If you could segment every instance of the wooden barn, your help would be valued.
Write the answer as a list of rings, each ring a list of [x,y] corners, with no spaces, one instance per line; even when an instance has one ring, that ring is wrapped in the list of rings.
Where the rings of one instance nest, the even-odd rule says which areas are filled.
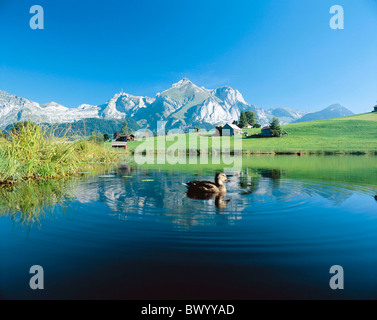
[[[127,142],[128,140],[128,135],[118,135],[115,140],[117,142]]]
[[[127,149],[127,142],[130,141],[135,141],[135,136],[131,134],[132,135],[117,135],[114,142],[112,143],[112,147],[115,148],[122,148]]]
[[[227,136],[232,136],[242,134],[242,130],[237,125],[233,124],[226,124],[222,129],[222,135]]]
[[[127,141],[115,141],[113,142],[112,143],[112,147],[115,148],[120,148],[127,149]]]
[[[261,131],[261,135],[266,137],[270,137],[272,136],[271,129],[269,126],[266,126],[262,128]]]

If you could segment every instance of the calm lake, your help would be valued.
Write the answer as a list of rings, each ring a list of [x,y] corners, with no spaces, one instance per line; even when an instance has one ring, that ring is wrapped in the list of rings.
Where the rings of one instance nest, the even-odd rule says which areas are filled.
[[[11,189],[0,189],[0,298],[7,299],[98,299],[306,299],[310,298],[331,299],[377,299],[377,158],[365,156],[282,156],[268,157],[243,157],[242,170],[231,172],[227,195],[221,199],[198,200],[189,198],[182,183],[193,180],[214,180],[215,173],[221,170],[221,166],[134,166],[131,161],[97,175],[84,174],[81,178],[60,182],[51,182],[38,185],[18,185]],[[38,264],[44,268],[44,290],[31,290],[29,268]],[[334,264],[344,268],[344,290],[332,290],[328,284],[332,275],[328,272]]]

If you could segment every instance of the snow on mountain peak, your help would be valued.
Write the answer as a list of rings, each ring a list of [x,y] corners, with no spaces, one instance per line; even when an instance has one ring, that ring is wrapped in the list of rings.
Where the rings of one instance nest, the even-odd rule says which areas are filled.
[[[48,109],[46,108],[54,109],[52,108],[63,110],[67,109],[66,107],[56,102],[52,101],[50,102],[49,102],[45,104],[40,105],[41,108],[45,108]]]
[[[193,84],[188,78],[184,78],[178,82],[173,84],[172,87],[173,88],[179,88],[184,86],[188,84]]]
[[[242,95],[239,91],[228,86],[224,86],[216,89],[212,91],[213,94],[220,99],[229,103],[229,104],[233,104],[239,102],[246,105],[247,103],[244,99]]]

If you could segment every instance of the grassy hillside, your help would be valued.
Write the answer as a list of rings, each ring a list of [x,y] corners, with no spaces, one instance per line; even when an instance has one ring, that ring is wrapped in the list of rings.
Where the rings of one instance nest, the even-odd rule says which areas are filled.
[[[369,113],[354,115],[344,117],[333,119],[331,120],[338,120],[336,121],[343,120],[355,120],[372,121],[377,121],[377,112],[372,112],[374,113]]]
[[[311,151],[348,152],[362,152],[377,151],[377,113],[369,114],[356,115],[339,118],[300,123],[283,126],[283,130],[287,131],[288,135],[281,138],[245,139],[243,144],[244,150],[257,151],[255,150],[294,151],[300,151],[307,152]],[[249,133],[258,133],[260,130],[254,129]]]
[[[282,126],[283,130],[288,132],[288,135],[278,138],[242,138],[242,148],[244,153],[294,153],[298,152],[309,153],[377,153],[377,113],[369,113],[332,119],[292,124]],[[133,152],[142,141],[129,143],[129,151]],[[261,129],[246,129],[242,132],[248,131],[249,135],[260,133]],[[186,136],[186,146],[183,138],[180,148],[184,150],[188,150],[188,136]],[[213,140],[221,140],[221,137],[209,137],[209,146],[211,146]],[[165,147],[169,147],[173,142],[167,142]],[[163,139],[166,137],[159,137],[153,139]],[[216,142],[221,144],[221,141]]]

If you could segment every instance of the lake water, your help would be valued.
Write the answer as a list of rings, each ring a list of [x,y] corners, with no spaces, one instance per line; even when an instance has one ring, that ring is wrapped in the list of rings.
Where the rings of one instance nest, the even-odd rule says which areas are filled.
[[[88,176],[64,182],[51,182],[40,185],[17,185],[14,190],[0,190],[0,297],[7,299],[71,298],[76,299],[272,299],[377,299],[377,291],[377,162],[375,157],[287,157],[251,157],[244,160],[242,169],[232,173],[226,197],[219,199],[199,200],[188,198],[183,182],[194,180],[212,180],[219,169],[196,166],[158,167],[133,167],[131,162],[97,176]],[[44,268],[44,290],[31,290],[29,268],[38,264]],[[332,275],[329,271],[332,265],[341,265],[344,271],[344,290],[332,290],[328,284]]]

